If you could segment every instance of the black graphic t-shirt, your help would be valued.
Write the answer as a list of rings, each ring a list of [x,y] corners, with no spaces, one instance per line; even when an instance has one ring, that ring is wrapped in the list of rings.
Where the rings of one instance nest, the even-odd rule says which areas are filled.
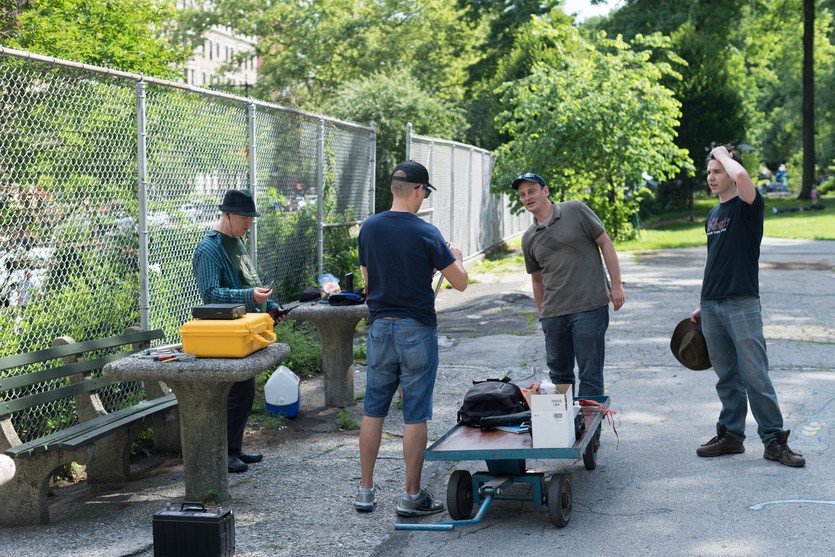
[[[758,277],[758,262],[763,231],[764,209],[764,202],[760,193],[756,192],[755,200],[750,206],[738,197],[717,205],[711,209],[705,227],[707,238],[707,258],[701,295],[701,299],[723,299],[741,296],[759,296]]]

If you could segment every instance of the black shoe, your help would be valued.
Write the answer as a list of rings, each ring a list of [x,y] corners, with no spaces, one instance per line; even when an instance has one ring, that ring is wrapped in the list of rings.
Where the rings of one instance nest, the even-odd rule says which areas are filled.
[[[697,455],[701,457],[714,457],[729,454],[735,454],[744,453],[745,449],[743,443],[737,439],[727,434],[727,431],[724,425],[717,423],[716,427],[717,435],[696,449]]]
[[[243,462],[239,459],[237,454],[229,454],[228,457],[228,473],[241,473],[246,472],[248,468],[247,464]]]
[[[263,458],[263,454],[248,454],[241,451],[238,455],[239,460],[247,464],[251,464],[261,462]]]

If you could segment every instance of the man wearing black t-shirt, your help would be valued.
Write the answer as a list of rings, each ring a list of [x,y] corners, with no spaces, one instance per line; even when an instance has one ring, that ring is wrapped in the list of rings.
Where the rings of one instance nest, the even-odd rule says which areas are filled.
[[[376,488],[373,477],[382,437],[384,421],[398,386],[402,388],[403,444],[405,487],[394,510],[401,517],[416,517],[441,512],[445,507],[420,485],[427,439],[427,422],[432,416],[432,397],[438,365],[437,321],[432,283],[434,271],[438,270],[454,289],[464,291],[468,285],[468,274],[463,266],[461,250],[447,243],[438,229],[416,216],[423,202],[435,188],[430,182],[428,170],[418,162],[406,161],[397,165],[391,177],[392,206],[390,210],[369,217],[362,224],[358,239],[358,256],[366,286],[370,320],[367,344],[367,363],[364,411],[359,437],[361,476],[354,507],[359,512],[373,512],[376,502]]]
[[[707,158],[707,182],[712,193],[718,195],[720,203],[711,209],[706,224],[707,252],[700,306],[690,316],[694,323],[700,319],[711,362],[718,377],[716,388],[722,407],[716,427],[717,435],[696,450],[698,457],[711,457],[744,452],[745,426],[748,404],[758,425],[758,433],[765,447],[764,458],[792,467],[803,467],[806,459],[790,449],[787,443],[790,431],[783,431],[783,418],[770,377],[762,323],[758,281],[758,262],[763,231],[764,201],[742,164],[738,154],[731,145],[715,147]]]

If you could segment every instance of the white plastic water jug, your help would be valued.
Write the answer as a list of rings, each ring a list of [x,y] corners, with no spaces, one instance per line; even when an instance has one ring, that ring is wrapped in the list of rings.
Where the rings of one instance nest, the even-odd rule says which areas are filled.
[[[284,416],[288,418],[293,418],[297,416],[299,411],[300,395],[300,378],[286,366],[282,365],[276,370],[275,370],[266,383],[264,388],[265,398],[265,406],[267,411],[273,414]]]

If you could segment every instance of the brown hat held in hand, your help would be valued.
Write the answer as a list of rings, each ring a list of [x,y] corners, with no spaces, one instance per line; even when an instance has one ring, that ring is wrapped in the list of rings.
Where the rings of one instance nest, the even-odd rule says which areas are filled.
[[[711,364],[707,348],[705,339],[702,333],[700,323],[694,324],[688,317],[677,324],[673,333],[670,344],[671,351],[676,359],[684,366],[692,370],[704,370],[710,368]]]

